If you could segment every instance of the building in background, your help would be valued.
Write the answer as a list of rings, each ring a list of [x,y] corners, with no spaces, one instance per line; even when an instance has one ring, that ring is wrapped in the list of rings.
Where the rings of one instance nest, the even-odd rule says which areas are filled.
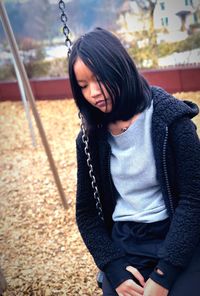
[[[183,40],[187,38],[189,34],[193,33],[193,31],[200,29],[200,22],[198,13],[200,8],[200,0],[181,0],[177,1],[169,0],[159,0],[156,6],[154,14],[154,19],[155,29],[162,32],[157,34],[157,42],[159,43],[163,41],[166,42],[174,42]]]
[[[176,1],[172,0],[158,0],[155,6],[153,13],[153,22],[154,28],[157,33],[157,43],[164,42],[173,42],[180,41],[185,39],[192,33],[196,30],[200,30],[200,0],[180,0]],[[120,28],[118,32],[123,35],[126,41],[129,42],[133,40],[137,35],[138,37],[138,32],[144,31],[148,31],[150,27],[149,12],[147,8],[149,1],[146,1],[146,8],[144,9],[141,8],[139,1],[133,0],[127,0],[122,5],[119,13],[118,24]],[[141,39],[143,40],[138,41],[140,47],[145,46],[147,40]],[[145,1],[142,1],[143,4]]]

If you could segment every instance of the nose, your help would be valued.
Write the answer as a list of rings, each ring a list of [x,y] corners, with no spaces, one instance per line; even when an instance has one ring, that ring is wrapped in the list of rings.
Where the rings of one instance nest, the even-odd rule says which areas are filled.
[[[101,89],[98,82],[96,80],[94,83],[93,81],[90,85],[90,94],[92,98],[99,98],[97,97],[101,96]]]

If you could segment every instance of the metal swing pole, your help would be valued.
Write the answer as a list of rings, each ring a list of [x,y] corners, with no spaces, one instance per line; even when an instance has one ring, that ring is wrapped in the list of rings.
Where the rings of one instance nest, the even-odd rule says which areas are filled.
[[[38,112],[35,104],[35,100],[33,94],[27,75],[23,64],[20,58],[18,47],[12,30],[6,10],[3,4],[2,0],[0,0],[0,14],[2,21],[3,27],[10,45],[11,50],[19,72],[23,85],[33,113],[41,138],[43,144],[49,161],[50,167],[52,171],[62,202],[63,205],[65,209],[69,207],[68,206],[63,188],[62,187],[55,163],[48,143],[42,123]]]
[[[18,84],[21,96],[25,111],[26,117],[27,119],[30,132],[31,140],[32,140],[32,144],[35,148],[36,146],[36,142],[35,135],[32,123],[30,111],[29,103],[27,99],[25,91],[22,80],[15,61],[14,57],[12,57],[13,63],[14,63],[14,67],[17,79],[18,80]]]

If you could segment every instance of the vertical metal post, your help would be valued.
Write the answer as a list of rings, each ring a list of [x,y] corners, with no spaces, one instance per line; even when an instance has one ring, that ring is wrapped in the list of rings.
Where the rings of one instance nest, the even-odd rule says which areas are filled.
[[[16,74],[20,91],[21,96],[24,106],[25,112],[29,127],[32,143],[35,148],[36,146],[36,141],[33,127],[31,117],[29,105],[29,102],[27,100],[26,93],[24,89],[24,88],[19,71],[18,70],[16,63],[13,56],[13,59],[14,67]]]

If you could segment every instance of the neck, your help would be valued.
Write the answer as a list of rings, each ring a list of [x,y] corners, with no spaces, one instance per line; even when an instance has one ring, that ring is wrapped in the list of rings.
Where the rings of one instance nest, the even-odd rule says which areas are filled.
[[[112,133],[110,134],[117,135],[118,135],[124,132],[136,121],[140,114],[137,114],[133,116],[133,117],[126,121],[119,120],[113,123],[110,123],[108,126],[108,130]]]

